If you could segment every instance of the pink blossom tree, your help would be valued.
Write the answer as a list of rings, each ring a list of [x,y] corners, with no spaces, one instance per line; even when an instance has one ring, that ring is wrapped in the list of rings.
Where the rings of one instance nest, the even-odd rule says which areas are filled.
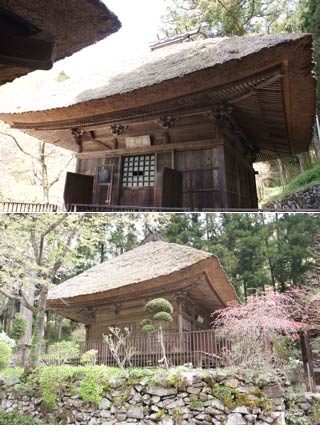
[[[303,302],[303,291],[295,288],[288,292],[257,295],[253,296],[244,304],[240,304],[236,302],[230,302],[226,308],[212,314],[214,319],[213,323],[213,327],[219,330],[219,332],[229,338],[242,337],[250,335],[261,336],[266,335],[271,332],[275,332],[294,339],[298,337],[298,333],[307,327],[307,312]]]

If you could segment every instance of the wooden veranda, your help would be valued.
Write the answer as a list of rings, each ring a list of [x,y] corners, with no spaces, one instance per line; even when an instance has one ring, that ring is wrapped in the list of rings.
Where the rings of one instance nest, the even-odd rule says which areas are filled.
[[[196,331],[177,333],[170,333],[164,334],[164,343],[168,360],[170,366],[182,366],[190,363],[193,367],[206,368],[225,366],[224,350],[230,349],[231,342],[224,338],[217,338],[216,334],[214,330],[204,330],[200,331]],[[134,349],[134,354],[130,362],[126,367],[158,367],[161,363],[162,355],[158,333],[141,336],[134,336],[127,339],[126,346]],[[108,343],[103,339],[96,341],[88,341],[80,345],[80,352],[79,357],[68,362],[75,365],[81,364],[81,355],[90,350],[97,350],[96,363],[100,365],[117,366],[116,361],[111,352]],[[45,363],[52,364],[56,364],[63,363],[63,356],[59,361],[59,355],[55,354],[54,357],[44,356]]]

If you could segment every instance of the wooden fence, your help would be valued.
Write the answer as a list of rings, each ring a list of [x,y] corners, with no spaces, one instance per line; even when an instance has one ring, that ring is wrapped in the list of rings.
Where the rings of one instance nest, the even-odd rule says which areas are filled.
[[[83,204],[69,204],[65,207],[67,212],[188,212],[192,209],[183,208],[185,209],[179,208],[175,208],[153,207],[127,206],[117,205],[105,205]]]
[[[11,202],[0,202],[0,212],[9,213],[38,213],[57,212],[58,206],[53,204],[39,204],[33,203]]]
[[[217,338],[214,330],[199,331],[164,334],[164,342],[166,351],[166,355],[170,366],[180,366],[186,364],[191,364],[195,367],[209,368],[223,366],[225,365],[224,354],[224,349],[230,349],[231,343],[224,338]],[[158,334],[156,333],[146,336],[138,336],[127,338],[127,347],[134,348],[134,353],[129,366],[136,367],[156,367],[161,365],[162,353]],[[86,352],[93,349],[97,351],[97,358],[96,363],[111,366],[117,366],[116,361],[111,352],[107,342],[103,340],[98,341],[89,341],[80,345],[80,352],[79,357],[67,361],[75,366],[81,364],[81,355]],[[56,353],[53,356],[43,355],[43,362],[47,364],[62,364],[66,362],[65,358]]]

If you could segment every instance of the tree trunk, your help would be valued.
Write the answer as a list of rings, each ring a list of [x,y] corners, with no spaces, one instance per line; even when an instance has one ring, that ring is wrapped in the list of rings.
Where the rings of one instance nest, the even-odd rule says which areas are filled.
[[[22,354],[22,363],[24,367],[29,358],[32,339],[33,325],[33,312],[22,304],[20,306],[20,313],[26,318],[27,322],[27,327],[24,335],[22,339],[21,338],[21,343],[23,347]],[[29,304],[33,306],[34,305],[35,291],[35,285],[36,273],[35,271],[31,271],[26,280],[26,283],[23,288],[24,293]]]
[[[283,187],[286,185],[286,182],[284,174],[284,170],[283,165],[281,159],[277,159],[278,166],[280,178],[282,188]]]
[[[298,154],[299,165],[300,167],[300,172],[303,173],[305,169],[304,166],[303,156],[302,154]]]
[[[163,358],[162,359],[163,362],[165,366],[166,371],[167,370],[169,369],[168,362],[167,360],[165,347],[163,337],[163,331],[161,326],[159,326],[159,335],[160,345],[162,353]]]
[[[8,302],[7,309],[7,313],[6,317],[4,321],[4,331],[8,334],[9,334],[14,313],[15,304],[13,300],[11,300]]]
[[[320,126],[319,117],[320,116],[316,115],[316,127],[315,142],[315,146],[317,153],[318,159],[320,159]]]
[[[46,306],[48,294],[48,286],[44,286],[40,294],[38,312],[36,316],[34,327],[34,331],[33,335],[29,366],[33,369],[38,366],[40,360],[43,340],[45,328],[46,312]]]
[[[61,317],[59,317],[58,324],[58,337],[57,335],[59,342],[62,338],[62,324],[63,318]]]
[[[247,300],[248,295],[247,288],[247,284],[246,280],[243,280],[244,292],[244,296],[246,302]]]
[[[45,146],[46,146],[45,142],[40,142],[39,145],[39,159],[41,167],[41,176],[42,182],[43,198],[45,203],[49,203],[49,188],[50,190],[49,184],[48,173],[46,159],[45,150]]]
[[[49,343],[50,338],[51,334],[51,323],[52,311],[48,309],[47,314],[46,326],[45,333],[45,341],[46,339],[45,351],[46,355],[48,353]]]

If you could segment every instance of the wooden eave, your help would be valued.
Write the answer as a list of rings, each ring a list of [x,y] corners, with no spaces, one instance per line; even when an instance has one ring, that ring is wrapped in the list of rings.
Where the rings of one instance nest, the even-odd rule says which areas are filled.
[[[87,294],[75,297],[65,297],[62,299],[50,299],[50,290],[47,306],[51,309],[78,321],[86,322],[87,316],[81,319],[81,315],[77,311],[82,308],[97,308],[115,303],[133,300],[140,298],[159,296],[169,292],[184,290],[190,291],[194,299],[201,304],[212,310],[225,307],[230,300],[239,300],[234,289],[228,280],[222,268],[216,258],[211,257],[203,260],[198,263],[167,275],[117,288],[94,294]],[[204,283],[202,292],[198,294],[196,290],[191,288],[197,288],[197,282],[200,278]]]
[[[59,145],[70,138],[70,128],[77,126],[83,128],[88,127],[92,129],[115,122],[132,122],[159,116],[165,114],[179,114],[194,110],[211,110],[221,103],[231,105],[234,109],[235,116],[243,129],[254,139],[260,130],[267,133],[260,144],[261,156],[257,159],[269,159],[306,151],[311,141],[315,112],[315,80],[311,73],[313,65],[312,52],[312,36],[306,35],[297,40],[290,41],[265,49],[241,59],[237,59],[156,84],[129,92],[84,102],[67,107],[41,111],[15,114],[2,114],[1,117],[15,128],[19,128],[32,135],[42,138],[46,135]],[[252,127],[258,120],[261,127],[253,132]]]
[[[93,43],[98,41],[119,29],[121,25],[117,17],[99,0],[56,0],[52,2],[46,0],[42,1],[8,0],[0,0],[0,85],[11,81],[16,78],[38,69],[50,69],[55,61],[63,58]]]

